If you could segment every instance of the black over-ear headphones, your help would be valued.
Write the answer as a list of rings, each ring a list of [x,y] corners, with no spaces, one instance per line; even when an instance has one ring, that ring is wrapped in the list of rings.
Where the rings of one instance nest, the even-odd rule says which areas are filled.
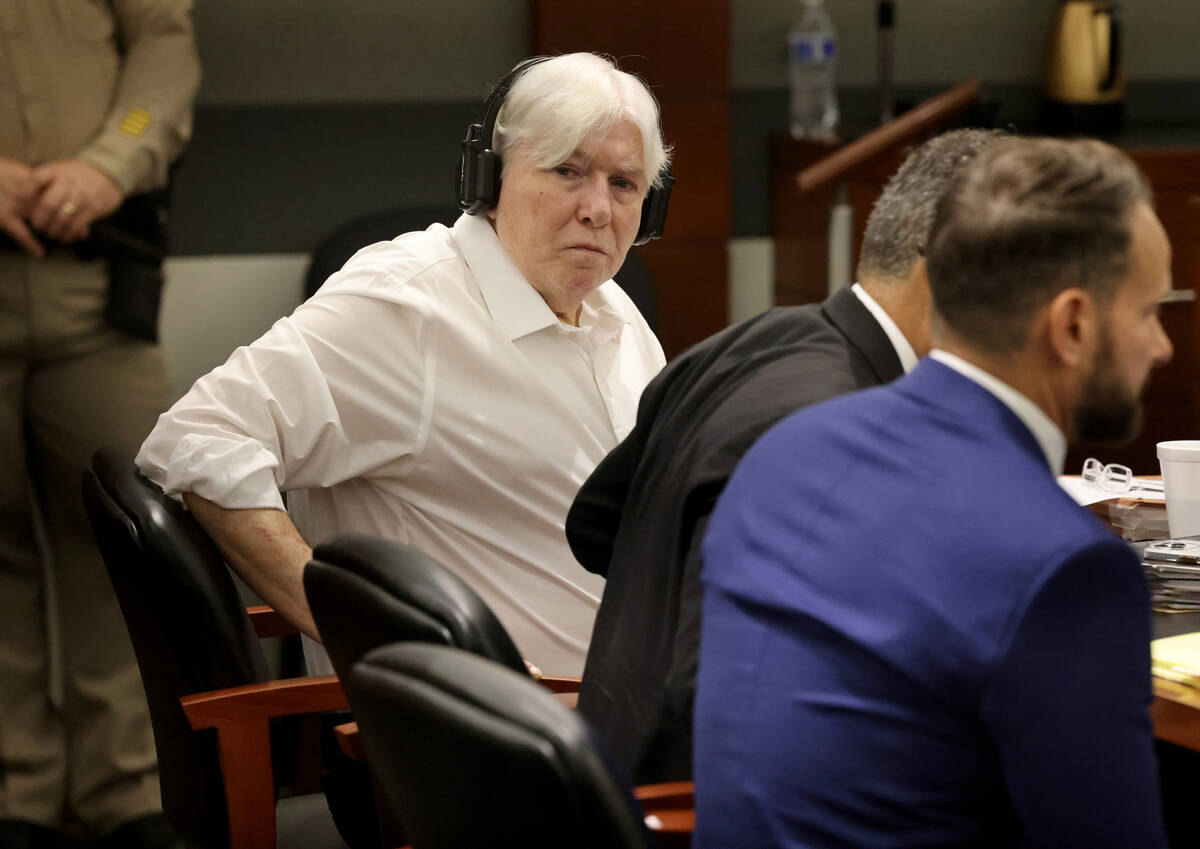
[[[499,156],[491,147],[496,119],[507,93],[517,78],[532,66],[545,61],[550,57],[535,57],[519,64],[498,84],[485,101],[481,121],[470,125],[463,140],[457,178],[457,194],[459,206],[467,213],[473,215],[493,208],[497,205],[500,193],[502,164]],[[662,235],[671,191],[674,180],[669,168],[661,176],[662,187],[651,186],[643,200],[639,229],[634,241],[634,245],[642,245]]]

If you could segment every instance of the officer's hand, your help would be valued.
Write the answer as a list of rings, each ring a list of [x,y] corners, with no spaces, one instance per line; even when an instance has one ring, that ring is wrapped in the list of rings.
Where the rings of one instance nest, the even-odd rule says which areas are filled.
[[[30,168],[22,162],[0,156],[0,229],[7,233],[28,255],[40,257],[44,255],[44,249],[34,236],[28,227],[25,219],[37,195],[37,183]]]
[[[96,168],[78,160],[59,160],[35,168],[33,174],[40,187],[40,194],[29,217],[32,226],[58,242],[69,243],[86,237],[93,222],[113,213],[122,202],[122,193],[113,180]]]

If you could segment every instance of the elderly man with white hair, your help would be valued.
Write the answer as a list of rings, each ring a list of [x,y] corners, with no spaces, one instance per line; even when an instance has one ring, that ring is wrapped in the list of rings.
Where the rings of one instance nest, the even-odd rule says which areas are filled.
[[[496,88],[465,141],[459,201],[466,212],[451,228],[436,225],[361,250],[307,302],[197,383],[160,420],[136,459],[143,473],[186,504],[248,584],[309,637],[317,637],[300,578],[312,544],[339,532],[360,531],[403,540],[445,564],[474,587],[498,615],[527,659],[551,674],[579,674],[603,583],[577,566],[564,537],[563,523],[575,492],[601,458],[632,428],[641,389],[665,362],[660,346],[634,305],[612,280],[632,244],[661,232],[667,162],[656,100],[642,82],[592,53],[523,62]]]

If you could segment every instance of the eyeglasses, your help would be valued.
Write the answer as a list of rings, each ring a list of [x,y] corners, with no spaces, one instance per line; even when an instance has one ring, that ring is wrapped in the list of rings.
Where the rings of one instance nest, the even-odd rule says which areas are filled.
[[[1161,482],[1135,478],[1131,469],[1125,465],[1112,463],[1106,465],[1094,458],[1087,458],[1084,462],[1081,476],[1084,480],[1094,484],[1107,491],[1121,493],[1139,490],[1162,493],[1163,487]]]

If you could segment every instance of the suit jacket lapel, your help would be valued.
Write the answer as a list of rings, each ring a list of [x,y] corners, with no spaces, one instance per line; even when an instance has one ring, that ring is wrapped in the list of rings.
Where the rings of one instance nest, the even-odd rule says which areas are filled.
[[[850,342],[863,356],[874,371],[880,383],[887,383],[901,376],[903,369],[895,349],[880,325],[851,289],[843,289],[826,299],[821,306],[822,313]]]

